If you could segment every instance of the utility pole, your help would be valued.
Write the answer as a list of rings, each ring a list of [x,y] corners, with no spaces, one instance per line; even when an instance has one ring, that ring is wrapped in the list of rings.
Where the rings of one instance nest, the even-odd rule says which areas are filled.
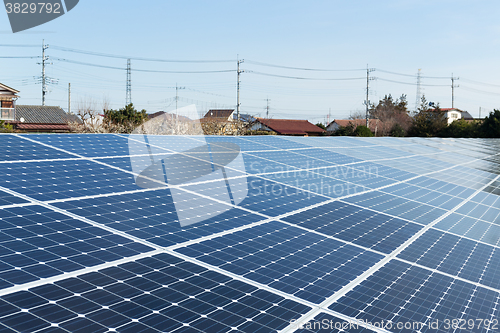
[[[454,88],[459,87],[459,85],[454,86],[454,80],[458,80],[459,79],[458,77],[456,78],[453,77],[453,72],[451,77],[452,85],[451,83],[452,93],[452,108],[454,108]]]
[[[126,91],[126,105],[128,105],[132,103],[131,96],[131,59],[127,59],[127,72]]]
[[[481,119],[481,107],[479,107],[479,119]]]
[[[42,63],[38,63],[42,65],[42,91],[42,106],[45,106],[45,96],[47,92],[47,80],[45,72],[45,67],[46,63],[49,59],[49,57],[45,55],[45,50],[49,48],[49,46],[44,44],[44,39],[42,42]]]
[[[243,70],[240,70],[240,64],[244,62],[244,60],[237,60],[237,118],[238,122],[240,119],[240,74],[244,72]]]
[[[269,119],[269,105],[270,99],[268,98],[265,100],[267,101],[266,114],[266,118]]]
[[[176,111],[177,113],[178,105],[178,98],[179,100],[178,94],[178,90],[185,89],[185,87],[178,87],[176,82],[176,99],[175,97],[176,101]]]
[[[178,90],[183,89],[185,89],[185,87],[178,87],[176,82],[176,113],[176,119],[177,131],[177,135],[179,134],[179,130],[178,113],[178,98],[179,100],[178,94]]]
[[[71,83],[68,83],[68,113],[71,114]]]
[[[369,81],[374,79],[375,78],[370,78],[369,73],[375,70],[372,68],[373,69],[368,68],[368,64],[367,66],[367,75],[366,94],[366,98],[365,102],[366,108],[366,127],[369,128]]]

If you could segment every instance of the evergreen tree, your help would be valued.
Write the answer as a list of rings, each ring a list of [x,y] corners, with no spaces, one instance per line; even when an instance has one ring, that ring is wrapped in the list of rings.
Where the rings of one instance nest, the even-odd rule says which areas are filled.
[[[490,113],[488,117],[485,118],[482,124],[480,129],[481,133],[481,136],[489,138],[500,138],[500,110],[494,110],[494,111]]]
[[[137,111],[131,102],[131,104],[125,106],[125,107],[118,110],[105,110],[104,113],[106,120],[110,123],[116,125],[120,125],[124,127],[124,132],[128,133],[132,132],[135,128],[145,122],[148,118],[146,110]]]

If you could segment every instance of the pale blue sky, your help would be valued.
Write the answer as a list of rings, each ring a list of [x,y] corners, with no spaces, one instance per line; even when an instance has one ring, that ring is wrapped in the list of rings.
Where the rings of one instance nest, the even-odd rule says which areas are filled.
[[[115,109],[124,106],[125,100],[126,60],[87,55],[59,50],[55,46],[124,56],[187,60],[234,60],[228,63],[163,63],[132,60],[132,68],[172,71],[236,70],[236,58],[244,59],[241,89],[242,112],[257,115],[265,115],[266,98],[270,99],[270,115],[275,118],[305,118],[314,122],[324,121],[330,107],[332,118],[345,118],[352,112],[364,109],[366,79],[343,81],[288,79],[260,75],[255,72],[297,77],[330,79],[366,77],[366,66],[378,69],[370,74],[378,79],[371,81],[370,100],[377,101],[389,92],[396,97],[403,93],[407,94],[411,109],[415,105],[416,77],[395,75],[381,70],[413,75],[421,68],[422,76],[439,77],[459,76],[455,93],[455,107],[467,110],[476,117],[480,106],[484,112],[500,107],[500,86],[498,58],[500,53],[500,1],[400,1],[176,1],[154,0],[138,1],[98,0],[82,0],[73,10],[58,19],[22,33],[11,34],[6,13],[0,20],[1,44],[41,44],[43,38],[51,47],[46,51],[54,64],[47,67],[47,75],[59,80],[47,97],[47,104],[67,107],[67,84],[71,81],[73,109],[84,99],[93,100],[99,105],[105,97]],[[148,73],[132,71],[132,100],[137,107],[153,111],[175,109],[175,84],[187,88],[179,91],[179,106],[195,103],[201,112],[211,108],[234,108],[236,103],[236,73],[189,74]],[[19,104],[40,104],[40,88],[32,77],[41,75],[37,59],[0,59],[0,82],[21,90]],[[422,91],[429,100],[440,103],[441,107],[451,107],[451,79],[422,78]],[[295,67],[330,69],[361,69],[357,71],[333,72],[315,72],[260,66],[250,61]],[[0,56],[15,56],[40,55],[41,48],[20,48],[0,47]],[[119,70],[79,65],[62,61],[57,58],[123,68]]]

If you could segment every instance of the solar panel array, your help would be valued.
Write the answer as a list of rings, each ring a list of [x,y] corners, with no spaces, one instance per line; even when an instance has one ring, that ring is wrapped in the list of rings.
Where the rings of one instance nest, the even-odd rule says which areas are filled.
[[[148,143],[161,151],[155,154],[166,162],[198,144],[220,149],[227,142],[237,145],[244,162],[244,170],[228,170],[229,177],[193,179],[179,166],[188,180],[175,185],[158,184],[149,188],[138,187],[132,159],[147,168],[154,156],[131,154],[130,142],[142,145],[140,136],[107,134],[95,135],[24,135],[0,134],[0,332],[140,332],[426,332],[492,332],[499,329],[500,300],[500,140],[324,137],[310,138],[269,136],[243,137],[151,136]],[[197,223],[180,224],[181,215]]]

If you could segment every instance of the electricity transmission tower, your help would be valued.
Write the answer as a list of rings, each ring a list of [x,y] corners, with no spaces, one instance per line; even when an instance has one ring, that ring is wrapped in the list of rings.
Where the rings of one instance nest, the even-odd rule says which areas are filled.
[[[131,96],[131,59],[127,59],[127,72],[126,91],[126,105],[128,105],[132,103]]]

